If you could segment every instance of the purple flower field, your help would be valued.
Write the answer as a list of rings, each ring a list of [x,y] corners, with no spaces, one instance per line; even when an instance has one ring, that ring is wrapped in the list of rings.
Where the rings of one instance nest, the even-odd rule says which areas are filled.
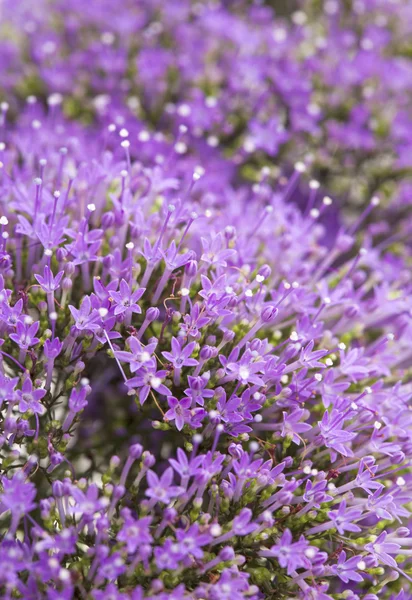
[[[408,0],[52,0],[2,0],[0,10],[0,599],[10,600],[412,600],[412,2]]]

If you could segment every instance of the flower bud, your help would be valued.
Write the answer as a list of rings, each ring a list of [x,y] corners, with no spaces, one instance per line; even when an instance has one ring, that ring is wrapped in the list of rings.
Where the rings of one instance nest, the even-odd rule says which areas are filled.
[[[366,272],[362,270],[360,270],[353,273],[352,277],[353,283],[357,286],[359,286],[363,284],[368,276]]]
[[[142,445],[137,443],[130,446],[129,451],[129,456],[134,459],[139,459],[142,455],[143,449]]]
[[[346,308],[344,312],[345,316],[349,318],[354,318],[359,315],[359,308],[357,305],[353,304],[352,304]]]
[[[58,262],[61,262],[67,257],[68,253],[67,249],[62,247],[59,247],[56,251],[56,258]]]
[[[214,349],[210,346],[203,346],[200,351],[200,355],[199,353],[200,358],[202,361],[206,361],[213,357]]]
[[[271,324],[275,320],[278,313],[278,309],[276,307],[272,306],[267,306],[262,310],[261,315],[261,319],[263,323],[267,324]]]
[[[225,229],[225,236],[228,241],[232,240],[235,236],[236,235],[236,231],[235,227],[231,226],[227,226]]]
[[[163,512],[163,517],[164,521],[168,523],[174,523],[177,517],[177,511],[175,508],[171,507],[170,508],[166,508]]]
[[[393,465],[401,464],[403,463],[405,459],[405,455],[404,452],[400,451],[396,452],[390,457],[390,463]]]
[[[130,231],[130,235],[132,239],[136,239],[142,236],[142,231],[140,227],[135,223],[130,223],[129,226]]]
[[[219,553],[219,558],[223,561],[230,561],[234,559],[235,557],[235,553],[232,547],[228,546],[225,546]]]
[[[250,342],[250,349],[254,352],[259,352],[262,348],[264,346],[264,342],[263,341],[256,338]]]
[[[64,487],[62,482],[58,480],[57,480],[52,483],[52,491],[53,495],[57,498],[61,498],[64,494]]]
[[[354,241],[353,237],[346,234],[343,234],[338,237],[336,244],[337,249],[341,251],[341,252],[345,252],[349,250],[353,245]]]
[[[396,530],[396,534],[398,537],[402,537],[404,538],[409,537],[410,533],[410,530],[406,527],[400,527]]]
[[[151,307],[146,311],[145,318],[146,320],[150,322],[152,322],[158,319],[160,314],[160,310],[156,307]]]
[[[154,579],[151,584],[151,588],[152,592],[156,593],[160,592],[164,590],[164,586],[162,581],[159,579]]]
[[[121,461],[119,457],[116,455],[115,455],[111,457],[110,462],[110,467],[112,470],[118,467]]]
[[[266,279],[270,277],[272,271],[268,264],[264,264],[259,270],[257,274],[265,279]]]
[[[74,266],[73,262],[67,262],[64,267],[65,273],[68,276],[70,276],[74,274],[76,269],[75,264]]]
[[[232,443],[229,446],[228,451],[229,453],[233,458],[240,459],[243,453],[242,445],[238,444]]]
[[[67,291],[71,289],[72,287],[72,282],[70,278],[67,277],[63,279],[62,284],[62,289],[65,291]]]
[[[108,269],[112,266],[113,262],[113,256],[110,254],[108,254],[108,255],[104,257],[102,261],[103,265],[106,269]]]
[[[112,227],[114,225],[115,217],[112,211],[111,211],[104,213],[101,220],[101,224],[103,229],[108,229]]]
[[[235,336],[235,332],[231,330],[227,329],[226,329],[223,334],[223,341],[226,343],[232,342]]]
[[[142,459],[143,465],[147,468],[151,468],[155,463],[156,462],[154,457],[149,451],[145,451],[142,455]]]
[[[192,278],[196,276],[197,274],[198,266],[197,261],[193,260],[189,260],[185,267],[185,271],[188,277]]]
[[[123,497],[125,493],[126,489],[124,485],[118,485],[114,487],[113,493],[113,497],[117,499],[119,499]]]

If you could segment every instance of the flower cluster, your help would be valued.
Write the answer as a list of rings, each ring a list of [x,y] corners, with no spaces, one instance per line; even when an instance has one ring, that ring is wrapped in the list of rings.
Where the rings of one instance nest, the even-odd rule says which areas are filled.
[[[345,193],[353,203],[366,202],[379,190],[383,197],[410,203],[410,160],[412,67],[410,60],[411,7],[409,0],[333,0],[290,2],[252,2],[237,0],[203,2],[152,0],[92,1],[84,12],[81,1],[39,0],[34,11],[31,0],[3,1],[3,23],[8,33],[0,44],[0,59],[5,68],[1,87],[13,91],[13,97],[46,98],[53,105],[62,101],[67,114],[88,121],[97,115],[104,125],[127,130],[144,145],[183,125],[188,131],[177,143],[180,153],[195,152],[203,162],[224,163],[223,169],[243,164],[243,174],[254,179],[261,166],[274,156],[289,164],[303,159],[313,165],[312,174],[332,192]],[[230,154],[232,161],[223,160]]]
[[[240,178],[244,157],[259,148],[250,137],[258,131],[271,145],[290,143],[302,151],[303,114],[311,104],[310,77],[323,73],[325,86],[337,65],[308,25],[303,11],[275,21],[269,8],[245,3],[125,2],[123,12],[114,2],[90,2],[86,11],[72,0],[53,3],[49,13],[41,1],[28,20],[24,1],[6,16],[27,35],[25,50],[44,90],[56,89],[45,104],[31,97],[21,106],[16,89],[25,61],[10,62],[10,106],[2,104],[0,160],[0,591],[2,599],[89,600],[287,600],[408,600],[411,587],[412,397],[410,340],[412,332],[411,224],[401,219],[388,224],[374,195],[352,223],[337,219],[335,204],[305,172],[316,167],[295,159],[293,147],[278,175],[256,154],[257,183]],[[358,1],[357,16],[368,7],[376,17],[362,52],[370,52],[379,65],[398,60],[375,47],[390,25],[407,28],[390,3]],[[326,28],[343,73],[346,61],[355,60],[349,41],[351,15],[331,1],[316,26]],[[356,118],[319,122],[319,131],[328,130],[330,144],[341,138],[340,152],[350,158],[351,119],[363,128],[361,102]],[[273,139],[266,117],[276,120],[278,93],[269,93],[275,83],[283,88],[289,118],[280,140]],[[364,99],[367,106],[380,108],[397,92],[392,80]],[[210,140],[217,132],[233,139],[232,154]],[[337,74],[345,99],[360,84]],[[320,54],[299,55],[313,39]],[[268,35],[275,41],[273,61],[267,61]],[[321,113],[311,108],[307,116],[310,130]],[[384,138],[395,156],[394,136]],[[97,91],[99,116],[91,115]],[[231,117],[242,115],[240,129]],[[0,46],[12,54],[10,41]],[[294,202],[300,184],[302,200]],[[272,146],[263,155],[276,155]]]

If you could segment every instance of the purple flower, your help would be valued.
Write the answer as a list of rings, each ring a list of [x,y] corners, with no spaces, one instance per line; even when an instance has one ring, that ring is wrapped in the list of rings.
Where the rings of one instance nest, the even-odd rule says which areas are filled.
[[[12,516],[14,532],[17,527],[18,523],[23,516],[31,512],[36,506],[34,500],[36,496],[36,486],[31,482],[26,480],[20,471],[17,471],[10,479],[4,476],[1,479],[2,492],[0,494],[0,513],[10,510]]]
[[[202,464],[203,460],[203,456],[199,456],[194,458],[189,461],[185,452],[181,448],[177,448],[177,459],[170,458],[169,461],[172,466],[175,470],[183,479],[187,480],[192,475],[196,474],[198,467]]]
[[[87,405],[87,401],[86,397],[90,389],[86,386],[82,386],[79,390],[75,388],[72,391],[68,402],[70,410],[74,413],[77,413],[84,409]]]
[[[137,520],[132,517],[129,511],[125,509],[123,513],[124,521],[122,526],[116,538],[121,542],[125,543],[129,554],[135,553],[141,544],[150,544],[152,541],[152,537],[149,529],[152,519],[151,517],[144,517]]]
[[[92,484],[84,491],[75,486],[71,486],[71,494],[75,502],[75,505],[70,505],[69,510],[70,514],[74,515],[78,518],[88,520],[96,513],[103,511],[107,505],[106,498],[100,496],[98,487],[94,484]]]
[[[46,409],[40,401],[46,394],[46,390],[42,389],[35,389],[30,378],[26,378],[22,385],[22,389],[17,392],[19,399],[19,410],[22,412],[26,412],[30,410],[34,413],[41,415],[43,415]]]
[[[18,383],[19,379],[17,378],[9,378],[4,375],[0,373],[0,409],[1,409],[3,402],[13,402],[16,397],[16,393],[15,388]]]
[[[49,359],[55,359],[60,353],[63,347],[63,344],[57,337],[53,339],[52,340],[48,339],[45,341],[43,349],[45,356]]]
[[[397,564],[395,560],[390,554],[398,554],[401,547],[398,543],[390,542],[385,541],[388,535],[386,531],[383,531],[374,541],[365,545],[365,550],[369,552],[376,561],[397,569]]]
[[[234,535],[238,535],[243,536],[247,535],[251,533],[257,529],[257,524],[252,522],[253,515],[251,510],[248,508],[243,508],[233,521],[232,526],[232,531]]]
[[[185,395],[191,398],[191,404],[196,403],[203,407],[205,399],[211,399],[214,395],[214,390],[205,388],[208,384],[210,376],[208,373],[205,373],[201,376],[196,377],[188,375],[189,388],[184,390]]]
[[[357,532],[361,531],[361,528],[353,522],[361,517],[363,511],[356,508],[351,508],[347,509],[345,499],[340,504],[338,510],[333,510],[327,513],[329,517],[340,534],[343,535],[345,531]]]
[[[178,496],[183,492],[183,488],[171,485],[173,480],[173,469],[170,467],[165,470],[160,479],[153,470],[149,470],[147,474],[148,489],[145,491],[146,495],[154,501],[166,504],[170,501],[170,499]]]
[[[350,581],[359,582],[363,582],[363,577],[358,571],[358,565],[363,558],[360,556],[353,556],[346,560],[346,552],[342,551],[339,555],[337,564],[332,566],[331,569],[332,573],[336,575],[346,584]]]
[[[111,296],[114,306],[114,314],[117,315],[125,313],[132,313],[141,314],[141,308],[137,303],[143,295],[146,290],[145,288],[139,288],[133,292],[131,288],[123,278],[120,282],[120,292],[111,291]]]
[[[182,346],[177,339],[173,337],[171,341],[171,352],[167,351],[162,352],[162,354],[166,359],[170,361],[174,368],[174,382],[177,387],[180,383],[181,371],[182,367],[195,366],[199,363],[197,360],[190,357],[194,350],[196,345],[196,342],[191,342],[185,346]]]
[[[342,428],[346,415],[341,413],[337,410],[333,409],[331,413],[325,412],[323,416],[322,421],[318,423],[320,430],[322,439],[327,447],[331,448],[344,456],[351,456],[354,454],[348,446],[348,444],[356,435],[355,433],[346,431]]]
[[[222,233],[218,233],[217,235],[201,239],[203,249],[203,253],[201,256],[201,260],[205,262],[209,267],[213,267],[218,270],[227,266],[227,261],[235,258],[236,254],[236,250],[225,248],[224,239]]]
[[[147,398],[151,389],[152,390],[159,394],[167,396],[171,395],[170,390],[162,383],[163,379],[166,375],[166,371],[162,370],[154,371],[155,366],[152,362],[147,368],[139,370],[139,374],[135,377],[127,381],[127,387],[132,388],[130,389],[140,388],[139,396],[140,404],[143,405]]]
[[[303,536],[296,542],[292,542],[292,535],[290,531],[286,529],[277,543],[268,550],[261,551],[262,556],[278,558],[277,559],[282,568],[286,568],[289,575],[297,569],[302,568],[310,569],[311,565],[309,556],[315,555],[317,549],[310,546]]]
[[[119,552],[115,552],[106,558],[99,564],[98,571],[98,577],[110,581],[117,579],[121,575],[126,571],[126,567],[123,560],[122,556]]]
[[[190,398],[184,398],[179,401],[178,399],[172,396],[168,396],[167,401],[170,408],[164,415],[164,419],[170,421],[174,420],[178,431],[181,431],[186,423],[190,420],[191,415],[191,411],[189,409],[191,405],[191,401]]]
[[[75,322],[75,328],[79,331],[96,331],[99,327],[97,321],[101,319],[99,313],[96,309],[92,309],[91,301],[89,296],[85,296],[82,301],[79,310],[72,306],[69,306],[69,309]]]
[[[263,365],[263,361],[256,361],[251,350],[247,349],[239,360],[237,357],[239,352],[234,352],[227,360],[221,356],[219,358],[225,368],[229,378],[237,380],[243,385],[252,384],[264,386],[264,380],[257,374],[262,371]]]
[[[116,356],[123,362],[129,363],[131,372],[133,373],[137,371],[142,367],[148,364],[156,364],[153,354],[157,346],[157,342],[150,343],[145,346],[135,337],[128,338],[128,342],[131,352],[119,351],[116,352]]]
[[[54,276],[49,266],[45,265],[43,273],[43,276],[35,275],[35,277],[38,282],[43,290],[47,293],[52,293],[58,289],[64,274],[64,271],[60,271],[56,276]]]
[[[92,596],[93,600],[129,600],[130,596],[128,594],[120,592],[117,585],[111,582],[104,590],[100,590],[96,589],[92,591]]]
[[[183,555],[183,561],[186,566],[190,566],[190,563],[186,557],[190,556],[200,560],[203,556],[203,552],[202,547],[210,543],[212,537],[208,532],[202,533],[198,524],[196,522],[186,530],[178,529],[176,532],[176,540],[177,538],[179,552]]]
[[[307,416],[307,412],[303,409],[297,408],[291,413],[283,412],[283,424],[281,433],[282,437],[290,437],[295,444],[300,445],[301,441],[301,437],[296,434],[302,433],[311,429],[311,425],[307,423],[303,423],[299,422],[302,418],[302,417]]]
[[[37,332],[38,332],[40,323],[37,321],[33,323],[25,323],[18,321],[16,325],[16,333],[11,333],[10,338],[18,345],[20,349],[25,350],[39,343],[39,338],[35,337]]]
[[[165,358],[171,362],[175,369],[180,369],[185,366],[196,366],[198,363],[198,361],[190,357],[194,350],[197,343],[193,342],[186,345],[187,346],[182,346],[177,339],[173,337],[171,341],[171,352],[162,352],[162,354]]]

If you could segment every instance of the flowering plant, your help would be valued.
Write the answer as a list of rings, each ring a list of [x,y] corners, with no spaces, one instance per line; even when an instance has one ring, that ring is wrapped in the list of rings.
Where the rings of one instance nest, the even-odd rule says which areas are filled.
[[[295,151],[291,149],[280,177],[257,160],[254,183],[241,177],[245,164],[229,140],[223,144],[228,156],[215,154],[215,142],[199,142],[208,125],[231,137],[223,122],[245,90],[255,93],[247,58],[257,52],[259,32],[267,34],[266,9],[256,6],[246,14],[246,3],[191,9],[187,3],[140,2],[118,15],[111,2],[90,3],[90,10],[76,20],[77,2],[53,3],[50,15],[40,2],[37,15],[25,25],[42,89],[55,88],[45,104],[32,96],[21,106],[15,81],[3,80],[11,99],[2,105],[0,160],[0,590],[2,599],[93,600],[200,599],[404,600],[412,596],[410,509],[412,441],[410,347],[412,303],[408,220],[396,219],[388,226],[375,195],[350,223],[336,217],[335,202],[320,192],[318,181],[305,179],[311,161],[293,163]],[[162,19],[147,23],[149,10],[157,10],[178,39],[180,61],[198,41],[202,56],[214,52],[214,40],[206,42],[190,19],[198,13],[203,28],[216,31],[217,59],[205,63],[195,54],[182,70],[182,81],[173,88],[173,60],[166,44],[153,43],[161,33],[167,38]],[[135,52],[133,36],[137,29],[146,32],[136,58],[150,109],[144,117],[126,113],[123,82],[137,82],[125,66]],[[265,129],[267,122],[249,115],[251,98],[245,98],[247,128],[270,143],[267,154],[290,138],[302,148],[293,126],[276,141]],[[233,79],[245,77],[236,97],[220,80],[218,66],[229,76],[227,61],[235,38],[246,46]],[[94,91],[113,93],[113,105],[91,122],[83,121]],[[161,94],[177,97],[179,119],[166,122],[155,115],[156,99]],[[85,72],[75,68],[87,56],[93,66],[78,96],[82,115],[65,113]],[[220,105],[199,94],[213,69],[225,99]],[[296,87],[288,92],[289,101],[299,107],[302,82],[290,66]],[[307,36],[299,10],[290,25],[295,35]],[[67,74],[58,85],[59,63],[67,51]],[[252,15],[252,38],[244,38],[245,14]],[[9,18],[18,24],[26,12],[25,2]],[[335,3],[327,2],[326,21],[336,15]],[[63,34],[53,17],[55,12],[66,21]],[[378,2],[364,3],[379,11],[393,12]],[[269,101],[270,120],[277,113]],[[303,201],[295,203],[298,185]]]

